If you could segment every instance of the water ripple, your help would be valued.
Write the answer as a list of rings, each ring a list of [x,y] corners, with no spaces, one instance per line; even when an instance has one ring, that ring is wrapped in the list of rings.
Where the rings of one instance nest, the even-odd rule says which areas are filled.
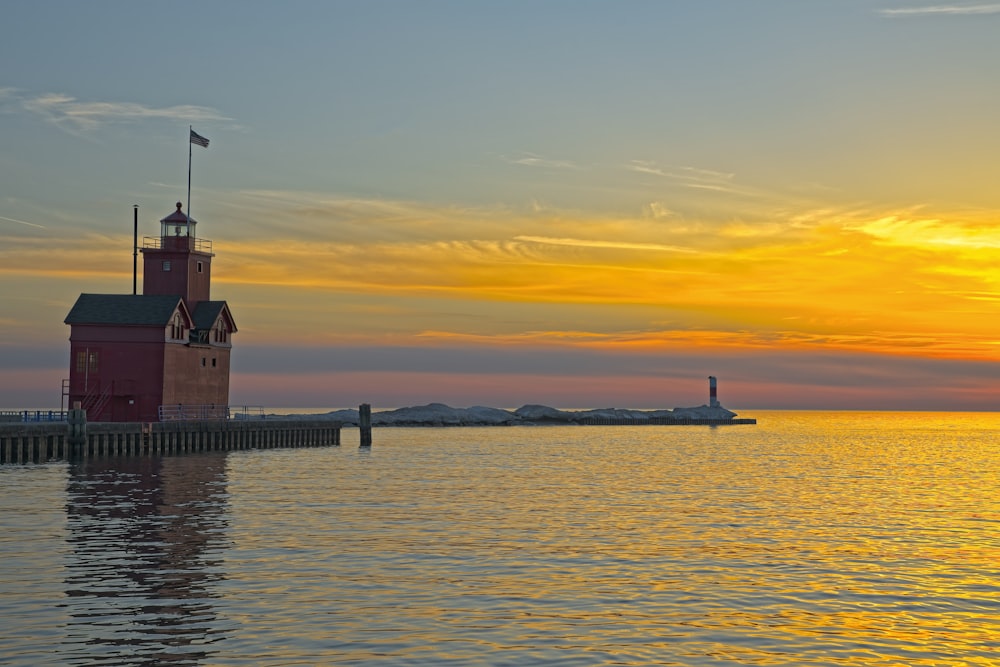
[[[92,461],[84,464],[0,468],[5,515],[0,550],[11,574],[0,585],[7,627],[0,631],[3,661],[10,664],[139,665],[850,665],[897,666],[992,665],[1000,649],[1000,419],[991,415],[775,413],[746,428],[563,427],[500,429],[381,429],[372,451],[342,448],[264,451],[158,459]]]

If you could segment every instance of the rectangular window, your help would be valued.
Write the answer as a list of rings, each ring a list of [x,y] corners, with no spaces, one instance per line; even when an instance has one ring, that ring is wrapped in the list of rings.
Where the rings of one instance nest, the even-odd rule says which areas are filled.
[[[197,273],[203,273],[203,262],[198,260],[197,265]]]
[[[89,354],[89,371],[94,372],[98,370],[98,353],[95,351],[91,351]]]
[[[212,367],[216,367],[217,366],[216,359],[217,358],[213,358],[212,361]]]
[[[77,373],[82,373],[86,371],[87,353],[83,351],[78,351],[76,357],[76,369],[75,369]]]
[[[162,270],[163,272],[167,272],[171,271],[171,263],[169,260],[166,260],[162,261]]]

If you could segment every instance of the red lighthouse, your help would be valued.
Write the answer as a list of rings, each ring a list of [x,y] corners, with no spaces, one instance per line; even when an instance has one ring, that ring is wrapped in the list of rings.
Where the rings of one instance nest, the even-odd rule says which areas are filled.
[[[237,330],[227,302],[210,300],[212,241],[198,238],[195,233],[196,221],[188,217],[177,203],[176,210],[161,220],[160,237],[145,237],[142,250],[144,260],[143,295],[81,294],[65,320],[71,327],[70,376],[64,391],[71,406],[79,400],[90,421],[157,421],[177,414],[201,417],[224,417],[229,399],[231,336]]]

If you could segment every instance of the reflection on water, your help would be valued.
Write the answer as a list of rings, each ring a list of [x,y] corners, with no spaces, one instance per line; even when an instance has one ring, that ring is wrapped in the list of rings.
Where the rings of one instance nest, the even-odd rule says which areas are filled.
[[[66,497],[67,539],[71,548],[65,568],[66,639],[60,653],[78,665],[196,665],[212,653],[212,645],[228,633],[231,627],[219,618],[214,608],[215,586],[223,579],[222,554],[228,544],[225,535],[227,508],[224,454],[167,458],[136,457],[92,460],[69,465]]]
[[[756,427],[600,427],[379,429],[373,447],[252,451],[206,456],[0,468],[0,499],[9,509],[0,533],[0,557],[8,567],[0,582],[5,627],[0,627],[0,663],[98,665],[731,665],[887,666],[995,665],[1000,651],[1000,416],[951,414],[761,413]]]

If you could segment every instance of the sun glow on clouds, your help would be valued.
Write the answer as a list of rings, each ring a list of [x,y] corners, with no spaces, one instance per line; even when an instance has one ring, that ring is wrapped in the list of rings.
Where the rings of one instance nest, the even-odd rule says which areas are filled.
[[[820,208],[789,213],[779,218],[710,222],[651,218],[640,214],[633,219],[589,217],[572,212],[438,209],[397,202],[366,202],[329,199],[310,203],[304,221],[301,209],[271,212],[290,226],[292,217],[307,241],[248,241],[226,244],[226,271],[218,276],[223,283],[282,285],[330,295],[358,294],[384,305],[427,299],[448,300],[490,322],[492,307],[507,321],[514,316],[497,304],[547,304],[550,327],[470,324],[453,314],[442,315],[433,327],[416,318],[409,332],[425,342],[487,339],[506,345],[549,343],[671,349],[679,346],[741,348],[847,349],[933,357],[999,359],[996,333],[999,318],[991,307],[998,294],[998,273],[993,262],[998,239],[990,221],[970,216],[923,215],[918,211]],[[349,321],[328,332],[331,340],[355,334]],[[613,322],[619,317],[629,325],[618,331]]]
[[[823,207],[792,209],[741,219],[690,219],[683,215],[611,217],[552,210],[440,207],[397,201],[349,199],[303,193],[255,192],[227,198],[225,207],[203,213],[206,236],[216,236],[213,296],[233,302],[244,343],[320,346],[405,345],[433,348],[564,349],[632,354],[761,354],[778,350],[809,355],[836,352],[915,358],[1000,361],[999,275],[995,260],[1000,237],[986,216],[907,210]],[[43,285],[51,302],[51,280],[68,280],[69,299],[54,317],[62,318],[78,291],[126,293],[131,282],[131,236],[64,235],[57,229],[44,236],[10,235],[0,247],[0,275]],[[35,307],[29,298],[11,309]],[[31,332],[8,330],[30,341]]]

